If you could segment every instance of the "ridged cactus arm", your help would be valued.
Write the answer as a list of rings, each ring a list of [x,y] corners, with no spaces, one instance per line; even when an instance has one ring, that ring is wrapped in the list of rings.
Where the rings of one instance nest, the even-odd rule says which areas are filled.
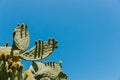
[[[29,50],[20,55],[22,59],[33,61],[36,60],[41,60],[51,55],[51,53],[55,50],[53,49],[57,48],[57,41],[54,39],[48,39],[48,41],[45,41],[39,40],[35,42],[35,46]]]
[[[61,68],[61,64],[53,62],[54,61],[50,61],[48,62],[43,63],[39,62],[36,62],[34,63],[35,65],[32,64],[29,69],[29,70],[31,73],[31,75],[27,77],[27,80],[31,80],[29,79],[33,78],[33,80],[45,80],[43,79],[48,80],[66,80],[67,79],[67,75],[66,74],[62,72]],[[35,69],[36,65],[38,69],[37,68],[37,72]]]
[[[28,48],[30,40],[28,29],[28,26],[24,24],[20,25],[19,23],[17,26],[18,27],[14,29],[13,34],[13,43],[11,53],[12,56],[13,54],[13,50],[19,50],[24,51]]]

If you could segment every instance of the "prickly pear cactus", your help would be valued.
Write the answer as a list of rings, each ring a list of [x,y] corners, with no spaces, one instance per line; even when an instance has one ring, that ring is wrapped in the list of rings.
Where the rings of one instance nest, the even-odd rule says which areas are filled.
[[[28,26],[24,24],[20,25],[19,23],[17,26],[18,27],[14,29],[13,34],[13,42],[12,47],[9,47],[8,43],[0,47],[0,80],[65,80],[67,79],[67,75],[66,74],[62,72],[61,67],[62,69],[62,64],[61,60],[60,63],[56,63],[52,61],[44,62],[36,62],[36,60],[38,61],[43,59],[46,58],[51,55],[51,54],[57,46],[57,41],[54,39],[50,39],[49,37],[48,41],[45,41],[39,40],[35,42],[35,46],[33,46],[30,50],[26,51],[26,50],[29,45],[30,39],[28,30]],[[21,63],[21,59],[28,60],[26,61],[31,61],[33,62],[30,67],[29,70],[25,71],[24,74],[22,74],[23,66]]]

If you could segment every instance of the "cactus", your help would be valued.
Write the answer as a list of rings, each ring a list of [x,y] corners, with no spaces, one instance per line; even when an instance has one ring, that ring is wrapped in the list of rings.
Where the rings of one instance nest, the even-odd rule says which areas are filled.
[[[48,41],[43,41],[41,40],[35,41],[35,46],[34,46],[29,50],[25,50],[28,48],[30,40],[28,29],[28,26],[24,24],[20,25],[19,23],[17,26],[18,27],[14,29],[13,34],[13,42],[12,47],[9,47],[8,42],[2,46],[0,48],[0,80],[65,80],[67,79],[67,75],[66,74],[62,72],[61,67],[62,69],[62,61],[59,62],[61,63],[56,63],[52,61],[44,62],[39,62],[39,60],[46,58],[51,55],[51,54],[54,50],[54,49],[58,47],[57,45],[57,41],[56,40],[52,38],[51,40],[49,37]],[[30,70],[25,71],[24,74],[22,74],[23,68],[24,67],[22,63],[21,65],[21,59],[27,60],[28,61],[32,61],[32,63],[29,69]]]

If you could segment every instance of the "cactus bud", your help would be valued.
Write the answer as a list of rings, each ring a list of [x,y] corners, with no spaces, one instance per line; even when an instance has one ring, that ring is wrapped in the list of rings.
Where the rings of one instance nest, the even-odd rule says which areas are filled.
[[[20,24],[20,23],[18,23],[17,25],[19,28]]]
[[[62,60],[61,61],[60,59],[59,64],[62,68]]]

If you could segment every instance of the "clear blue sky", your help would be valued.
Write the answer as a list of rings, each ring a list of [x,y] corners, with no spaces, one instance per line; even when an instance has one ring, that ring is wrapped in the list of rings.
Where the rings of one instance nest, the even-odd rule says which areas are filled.
[[[69,77],[68,80],[120,80],[120,0],[0,0],[0,45],[3,45],[7,40],[11,46],[12,42],[12,30],[16,27],[17,23],[24,23],[29,25],[29,30],[31,38],[30,46],[29,48],[33,46],[34,45],[34,41],[40,39],[45,40],[49,37],[53,37],[58,40],[59,44],[59,48],[55,50],[55,52],[47,59],[44,60],[46,61],[51,60],[55,60],[57,63],[59,60],[63,60],[63,71],[67,73]],[[28,69],[30,63],[26,63],[28,62],[22,61],[26,65],[24,69]]]

